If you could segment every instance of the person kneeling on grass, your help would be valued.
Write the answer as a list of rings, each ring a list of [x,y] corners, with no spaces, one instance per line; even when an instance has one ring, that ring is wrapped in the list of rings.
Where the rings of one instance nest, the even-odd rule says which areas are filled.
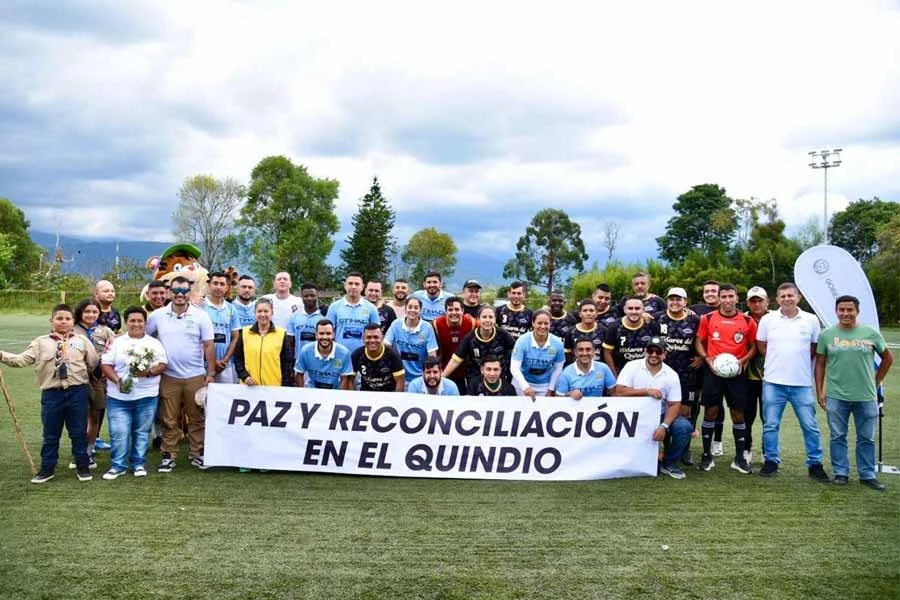
[[[103,475],[103,480],[113,480],[127,472],[127,460],[130,456],[131,466],[136,477],[146,476],[147,451],[158,402],[161,375],[167,367],[167,356],[161,342],[145,333],[146,319],[144,309],[134,306],[127,309],[124,314],[126,334],[114,339],[108,350],[103,354],[101,367],[107,382],[107,409],[111,443],[111,469]]]
[[[93,345],[87,338],[73,333],[74,317],[72,309],[64,304],[59,304],[52,309],[51,317],[52,333],[35,338],[22,354],[0,352],[0,362],[17,368],[35,364],[38,383],[41,390],[41,417],[43,429],[43,440],[40,472],[30,480],[34,484],[42,484],[53,478],[58,460],[59,441],[64,423],[72,441],[72,452],[76,465],[76,475],[81,482],[92,480],[87,449],[87,420],[89,401],[89,383],[90,373],[98,364],[99,358]]]

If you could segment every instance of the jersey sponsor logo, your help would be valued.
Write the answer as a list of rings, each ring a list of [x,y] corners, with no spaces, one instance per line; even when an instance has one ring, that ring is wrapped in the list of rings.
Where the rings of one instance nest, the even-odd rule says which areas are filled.
[[[735,332],[733,338],[735,343],[739,343],[743,341],[745,335],[741,332]]]

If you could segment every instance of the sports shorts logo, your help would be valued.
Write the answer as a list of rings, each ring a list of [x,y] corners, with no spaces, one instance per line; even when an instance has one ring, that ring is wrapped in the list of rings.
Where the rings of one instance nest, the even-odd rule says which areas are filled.
[[[827,260],[823,259],[817,259],[813,265],[813,269],[815,273],[821,275],[826,273],[829,269],[829,264]]]

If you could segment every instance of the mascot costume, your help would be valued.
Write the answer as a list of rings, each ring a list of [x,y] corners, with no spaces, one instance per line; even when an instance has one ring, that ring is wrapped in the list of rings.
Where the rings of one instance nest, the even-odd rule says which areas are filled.
[[[162,255],[149,258],[146,262],[146,268],[154,273],[152,279],[164,281],[168,286],[173,278],[180,276],[188,279],[191,283],[191,303],[200,305],[207,292],[209,272],[200,262],[201,251],[198,246],[188,243],[176,243],[165,249]],[[235,268],[231,267],[224,270],[228,278],[228,289],[225,295],[229,300],[232,296],[232,291],[238,280],[238,273]],[[141,299],[146,302],[147,285],[141,292]]]

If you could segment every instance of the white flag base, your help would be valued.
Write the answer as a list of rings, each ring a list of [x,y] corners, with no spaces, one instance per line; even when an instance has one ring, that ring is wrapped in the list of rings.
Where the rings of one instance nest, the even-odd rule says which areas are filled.
[[[900,475],[900,468],[893,466],[879,463],[877,467],[877,472],[884,474],[896,475]]]

